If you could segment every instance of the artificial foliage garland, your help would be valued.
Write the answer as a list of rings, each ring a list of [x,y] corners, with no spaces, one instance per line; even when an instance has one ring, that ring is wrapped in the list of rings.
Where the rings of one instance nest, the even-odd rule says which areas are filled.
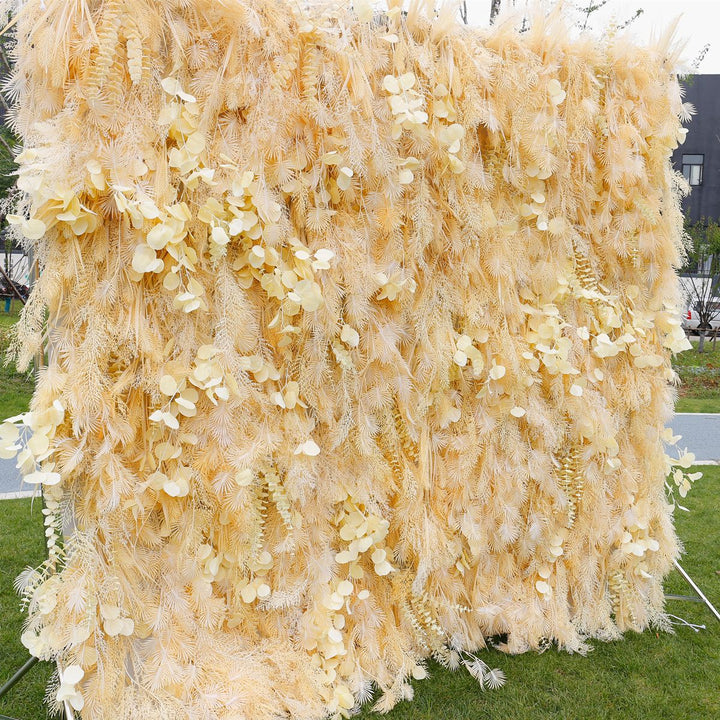
[[[669,156],[681,137],[682,104],[669,39],[642,50],[621,37],[568,41],[559,16],[537,18],[522,36],[505,24],[488,31],[470,30],[423,1],[374,13],[366,3],[303,9],[271,0],[29,0],[17,16],[14,125],[21,138],[18,210],[9,218],[37,252],[43,270],[19,326],[14,353],[23,367],[46,340],[49,353],[29,412],[0,425],[0,455],[11,456],[44,494],[49,559],[18,581],[30,614],[22,640],[35,656],[58,660],[61,670],[53,696],[92,718],[310,718],[349,713],[377,689],[379,711],[413,696],[409,678],[424,678],[426,657],[466,667],[487,687],[503,681],[475,653],[490,635],[507,635],[503,648],[516,653],[553,644],[584,653],[588,638],[608,639],[664,621],[662,580],[678,552],[664,478],[683,494],[694,479],[688,454],[671,461],[664,451],[673,398],[670,353],[687,347],[676,313],[682,222]]]

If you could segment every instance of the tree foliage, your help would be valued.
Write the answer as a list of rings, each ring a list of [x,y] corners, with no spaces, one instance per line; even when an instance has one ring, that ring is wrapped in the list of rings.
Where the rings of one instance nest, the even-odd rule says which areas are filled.
[[[15,136],[4,126],[0,128],[0,199],[5,198],[8,192],[13,186],[15,182],[15,177],[14,175],[16,168],[14,157],[13,146],[16,142]]]
[[[689,309],[696,314],[698,321],[699,344],[698,351],[703,353],[705,334],[711,327],[711,323],[720,316],[720,302],[717,297],[720,290],[720,224],[714,219],[703,218],[694,222],[686,218],[685,231],[687,246],[687,258],[683,271],[686,276],[682,283]]]
[[[703,217],[697,221],[692,221],[687,217],[685,221],[685,232],[687,243],[687,260],[682,270],[686,273],[706,273],[714,275],[720,274],[720,225],[716,219]]]
[[[0,201],[5,198],[9,190],[15,183],[14,173],[16,169],[14,146],[17,140],[7,125],[8,117],[10,110],[10,103],[0,92]],[[5,79],[9,77],[12,69],[10,51],[9,53],[10,44],[14,41],[10,35],[5,35],[0,38],[0,78]]]
[[[569,17],[575,18],[572,23],[583,32],[592,29],[592,23],[595,19],[594,15],[608,4],[609,0],[585,0],[585,2],[563,3],[567,8]],[[501,10],[516,6],[516,0],[490,0],[489,24],[494,23]],[[636,8],[632,14],[623,22],[612,26],[615,30],[622,30],[626,28],[645,12],[643,8]],[[524,10],[521,28],[522,32],[528,29],[530,19],[528,13]],[[460,13],[464,21],[467,22],[467,2],[462,2]],[[551,1],[548,5],[560,4]]]

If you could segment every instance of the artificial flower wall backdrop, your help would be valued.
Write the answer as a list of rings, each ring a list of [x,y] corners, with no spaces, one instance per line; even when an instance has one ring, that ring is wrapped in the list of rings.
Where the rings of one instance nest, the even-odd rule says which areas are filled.
[[[410,680],[424,678],[426,658],[468,668],[487,687],[503,682],[479,652],[490,635],[513,654],[548,645],[583,653],[589,638],[608,639],[664,621],[662,579],[678,552],[664,478],[686,490],[688,458],[671,461],[663,449],[674,396],[670,354],[687,346],[676,313],[682,222],[670,153],[682,136],[683,109],[670,42],[638,49],[622,35],[570,41],[559,17],[535,18],[529,31],[469,29],[423,2],[374,13],[365,2],[305,10],[274,0],[28,0],[17,17],[14,124],[23,139],[18,185],[23,193],[11,221],[33,247],[42,271],[18,330],[14,351],[23,366],[46,343],[47,357],[29,413],[0,425],[1,446],[43,492],[49,560],[17,581],[30,613],[22,641],[36,657],[58,660],[61,678],[50,694],[91,718],[315,718],[347,712],[372,695],[382,711],[413,695]]]

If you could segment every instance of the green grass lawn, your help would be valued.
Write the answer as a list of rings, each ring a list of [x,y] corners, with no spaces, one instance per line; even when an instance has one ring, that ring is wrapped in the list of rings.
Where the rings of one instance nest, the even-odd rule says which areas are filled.
[[[676,404],[675,413],[720,413],[720,397],[706,397],[702,398],[692,397],[681,397]]]
[[[712,341],[706,341],[705,346],[705,350],[702,354],[697,352],[698,342],[697,338],[690,338],[693,346],[693,350],[687,350],[673,357],[673,366],[677,367],[698,366],[702,366],[712,368],[720,368],[720,341],[717,342],[714,350]]]
[[[682,384],[680,388],[680,394],[675,407],[675,412],[682,413],[720,413],[720,376],[713,378],[699,378],[695,376],[685,377],[681,376]]]
[[[23,616],[20,610],[19,599],[13,588],[14,578],[28,565],[38,566],[44,558],[44,534],[40,502],[31,504],[31,500],[1,500],[0,505],[0,619],[0,685],[29,658],[28,653],[19,641]],[[39,720],[46,716],[43,700],[46,685],[54,668],[48,663],[38,663],[0,702],[0,713],[24,720]]]
[[[673,358],[673,365],[680,377],[681,381],[679,392],[680,396],[676,405],[676,412],[693,412],[716,413],[720,412],[720,359],[720,343],[714,351],[712,342],[706,342],[704,353],[697,353],[697,339],[692,340],[693,349],[681,353]]]
[[[507,675],[506,687],[484,693],[464,669],[452,673],[432,664],[430,678],[415,684],[415,701],[400,704],[387,716],[391,720],[584,720],[712,720],[720,717],[720,624],[702,604],[668,600],[668,611],[695,623],[706,624],[707,630],[698,633],[680,626],[675,634],[647,632],[641,634],[629,633],[624,640],[607,644],[594,642],[594,651],[584,658],[549,650],[542,654],[508,656],[493,650],[481,653],[481,657],[493,667],[500,667]],[[3,649],[0,659],[0,680],[5,678],[28,657],[19,640],[22,619],[12,587],[13,578],[28,564],[38,564],[43,556],[42,518],[38,504],[31,508],[30,500],[0,501],[0,639]],[[677,511],[677,529],[686,549],[683,565],[717,607],[720,603],[720,530],[717,499],[720,495],[720,467],[701,467],[705,474],[685,500],[690,513]],[[40,720],[46,716],[42,702],[45,684],[53,668],[41,663],[0,702],[0,713],[26,720]],[[666,580],[667,593],[689,595],[692,591],[675,572]],[[360,718],[376,717],[367,709],[362,712]]]
[[[0,420],[26,411],[34,388],[34,379],[31,372],[22,374],[17,372],[15,366],[5,364],[5,357],[8,344],[10,329],[17,320],[21,306],[19,301],[15,300],[12,304],[11,313],[4,313],[4,301],[0,306]]]

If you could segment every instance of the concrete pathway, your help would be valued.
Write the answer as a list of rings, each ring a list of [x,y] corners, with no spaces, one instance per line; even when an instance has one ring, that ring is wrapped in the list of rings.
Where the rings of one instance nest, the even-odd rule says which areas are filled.
[[[686,448],[695,455],[697,462],[720,462],[720,414],[700,413],[677,413],[670,424],[673,429],[674,433],[682,436],[677,445],[681,448]]]
[[[33,495],[34,493],[32,488],[26,484],[22,484],[19,472],[15,467],[15,460],[10,460],[0,459],[0,499],[11,499],[17,497],[24,497]]]
[[[697,462],[702,464],[715,463],[720,463],[720,414],[703,414],[679,413],[672,419],[671,426],[675,434],[680,434],[682,438],[678,443],[679,448],[686,448],[695,455]],[[34,493],[33,489],[21,483],[19,472],[15,467],[15,460],[0,460],[0,499],[8,499],[12,497],[29,497]]]

